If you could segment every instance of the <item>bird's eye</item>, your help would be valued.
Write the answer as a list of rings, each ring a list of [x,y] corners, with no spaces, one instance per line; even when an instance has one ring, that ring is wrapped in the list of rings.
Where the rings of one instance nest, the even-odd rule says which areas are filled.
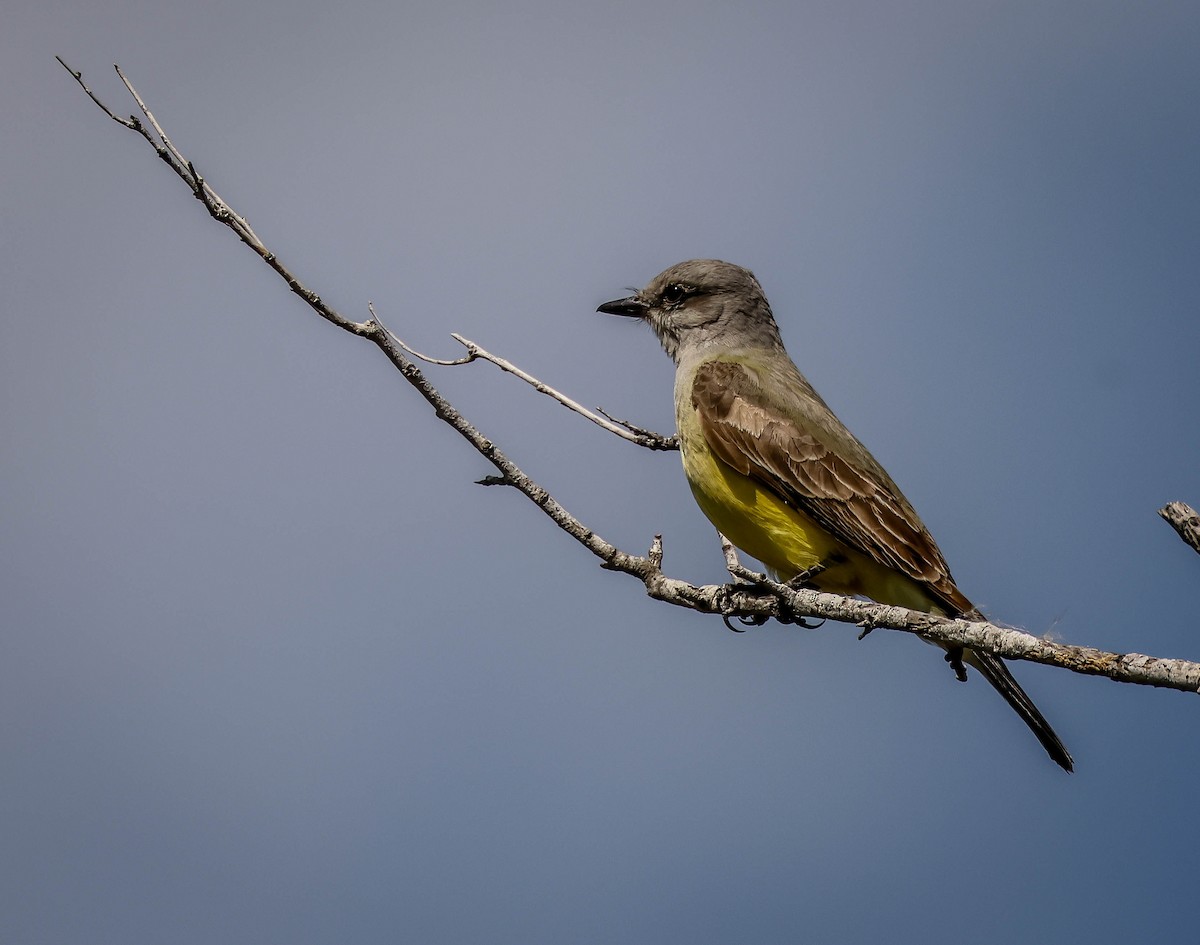
[[[682,301],[687,294],[687,290],[684,285],[676,283],[668,285],[662,292],[662,297],[665,302],[672,305],[677,304]]]

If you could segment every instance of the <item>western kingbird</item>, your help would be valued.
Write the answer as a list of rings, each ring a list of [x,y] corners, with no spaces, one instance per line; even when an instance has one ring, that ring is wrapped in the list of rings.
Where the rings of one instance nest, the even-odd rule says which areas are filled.
[[[799,579],[808,586],[946,616],[983,620],[982,615],[957,587],[940,550],[920,518],[886,471],[833,413],[789,358],[761,285],[749,270],[719,260],[691,260],[666,269],[635,295],[600,305],[598,312],[639,318],[651,327],[676,365],[675,410],[683,467],[695,499],[706,516],[735,546],[762,562],[782,581]],[[966,679],[964,662],[976,667],[1026,723],[1055,762],[1069,772],[1074,768],[1070,753],[998,656],[965,648],[946,655],[961,681]]]

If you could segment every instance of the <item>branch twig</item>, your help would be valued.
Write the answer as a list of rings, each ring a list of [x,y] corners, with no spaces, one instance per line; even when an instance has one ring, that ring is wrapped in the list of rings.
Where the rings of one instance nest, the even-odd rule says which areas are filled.
[[[113,120],[139,134],[189,187],[214,219],[228,226],[249,246],[322,318],[375,344],[433,409],[438,418],[452,427],[500,473],[486,481],[516,487],[560,528],[599,559],[602,567],[639,578],[651,598],[704,613],[749,618],[752,623],[771,617],[794,623],[805,617],[819,617],[863,627],[902,630],[950,647],[961,646],[988,651],[1004,658],[1033,661],[1118,681],[1200,692],[1200,663],[1163,659],[1133,653],[1119,654],[1051,642],[1023,632],[986,623],[951,619],[780,584],[740,566],[731,554],[731,570],[753,583],[697,586],[666,576],[661,569],[663,554],[661,538],[656,537],[646,558],[632,555],[609,543],[562,507],[544,488],[531,479],[441,395],[407,354],[436,363],[462,364],[482,357],[552,396],[550,387],[458,335],[453,336],[468,349],[468,356],[450,363],[427,359],[408,348],[373,316],[364,323],[347,319],[298,281],[236,212],[223,201],[168,138],[130,82],[118,72],[157,136],[157,142],[137,118],[120,119],[84,85],[81,75],[59,59],[92,100]],[[591,413],[560,394],[555,398],[586,416]],[[648,434],[620,421],[612,421],[636,434]],[[593,415],[589,419],[611,428]]]
[[[455,332],[450,336],[466,348],[468,354],[456,359],[439,359],[424,354],[412,348],[383,325],[379,320],[372,303],[367,303],[373,319],[408,354],[424,362],[440,366],[460,366],[479,360],[485,360],[524,381],[538,391],[611,433],[638,445],[657,450],[679,450],[677,437],[665,436],[611,417],[601,409],[598,414],[584,407],[576,401],[505,359],[493,354],[476,343]]]

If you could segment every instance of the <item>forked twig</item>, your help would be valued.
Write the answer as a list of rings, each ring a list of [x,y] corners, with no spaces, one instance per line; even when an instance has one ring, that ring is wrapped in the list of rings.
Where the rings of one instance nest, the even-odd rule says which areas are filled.
[[[367,303],[372,318],[408,354],[426,363],[441,366],[461,366],[479,360],[487,361],[527,383],[540,393],[547,396],[611,433],[638,445],[657,450],[678,450],[678,442],[675,436],[665,436],[612,418],[602,411],[596,413],[502,357],[493,354],[476,343],[453,331],[450,336],[466,348],[468,354],[456,359],[439,359],[422,353],[409,346],[380,322],[372,303]]]

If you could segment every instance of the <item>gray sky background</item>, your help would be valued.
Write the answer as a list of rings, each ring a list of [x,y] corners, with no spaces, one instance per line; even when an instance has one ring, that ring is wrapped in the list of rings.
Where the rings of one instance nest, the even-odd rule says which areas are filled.
[[[349,315],[364,316],[367,299],[410,344],[451,357],[457,330],[589,403],[669,431],[672,367],[648,332],[592,310],[682,258],[722,256],[758,273],[799,366],[903,486],[941,543],[963,589],[997,619],[1083,645],[1199,659],[1200,562],[1154,514],[1172,498],[1199,504],[1200,7],[1186,2],[638,3],[176,4],[69,0],[10,8],[0,40],[5,314],[0,322],[0,940],[13,943],[762,942],[1154,942],[1194,932],[1200,702],[1024,664],[1014,667],[1078,759],[1068,778],[980,679],[958,686],[935,650],[881,630],[860,643],[846,626],[728,633],[718,621],[651,603],[634,581],[603,571],[517,494],[471,484],[491,470],[422,404],[374,349],[322,323],[201,208],[137,138],[103,118],[52,58],[60,52],[118,112],[133,110],[109,67],[119,61],[182,149],[306,283]],[[721,555],[670,454],[646,453],[606,435],[485,365],[430,372],[445,393],[532,475],[602,535],[638,553],[661,531],[671,575],[720,581]]]

